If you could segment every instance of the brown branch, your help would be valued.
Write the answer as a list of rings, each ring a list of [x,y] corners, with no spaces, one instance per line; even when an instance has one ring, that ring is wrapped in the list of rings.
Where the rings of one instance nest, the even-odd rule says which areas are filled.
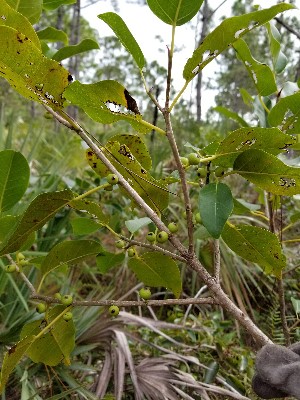
[[[291,27],[284,22],[283,20],[277,17],[274,18],[274,19],[287,30],[291,33],[295,35],[299,40],[300,38],[300,33],[296,31]]]

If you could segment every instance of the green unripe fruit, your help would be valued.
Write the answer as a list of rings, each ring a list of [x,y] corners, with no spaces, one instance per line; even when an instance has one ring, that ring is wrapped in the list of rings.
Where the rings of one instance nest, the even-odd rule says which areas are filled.
[[[36,307],[36,311],[41,314],[45,312],[47,307],[46,308],[46,304],[44,303],[38,303]]]
[[[113,305],[109,307],[109,313],[113,316],[117,316],[119,314],[119,310],[120,311],[118,306]]]
[[[17,263],[21,266],[24,266],[29,264],[29,261],[24,259],[22,259]]]
[[[196,153],[190,153],[187,157],[190,165],[198,165],[200,162],[200,158],[198,154]]]
[[[149,300],[151,296],[151,292],[149,288],[141,288],[139,292],[139,296],[144,300]]]
[[[61,298],[61,303],[66,306],[68,306],[72,304],[73,300],[72,296],[70,295],[63,295]]]
[[[171,233],[176,233],[178,230],[179,229],[177,223],[173,222],[172,222],[168,224],[168,229],[169,229]]]
[[[202,167],[201,167],[197,169],[197,176],[200,178],[205,178],[207,174],[207,172],[206,168]]]
[[[50,112],[46,112],[45,114],[44,112],[44,118],[47,119],[52,119],[53,117],[51,113]]]
[[[196,223],[202,224],[200,223],[202,223],[202,219],[200,213],[199,212],[195,214],[195,219]]]
[[[156,238],[159,243],[163,243],[167,241],[168,239],[168,233],[164,231],[162,231],[158,233]]]
[[[219,166],[220,167],[217,167],[214,171],[216,177],[222,177],[224,175],[225,171],[223,167]]]
[[[180,160],[183,167],[185,167],[185,168],[189,166],[189,162],[188,158],[184,157],[180,157]]]
[[[110,184],[109,184],[103,188],[105,189],[103,190],[108,191],[112,191],[113,190],[113,186]]]
[[[132,247],[128,249],[128,256],[130,257],[134,257],[136,254],[136,252],[134,248]]]
[[[63,319],[67,322],[71,320],[72,320],[73,316],[72,312],[67,312],[63,315]]]
[[[106,178],[107,182],[112,185],[118,184],[119,180],[120,179],[116,176],[118,175],[113,174],[109,174]]]
[[[16,259],[16,260],[18,264],[21,260],[25,260],[26,257],[20,252],[18,254],[17,252]]]
[[[55,298],[60,301],[61,301],[62,297],[60,293],[55,293],[54,295],[54,299]]]
[[[15,264],[10,264],[12,265],[8,265],[5,267],[5,271],[8,273],[12,273],[16,271],[16,269],[17,269]]]
[[[155,242],[156,240],[156,236],[154,232],[149,232],[146,237],[146,239],[150,242]]]
[[[115,246],[120,249],[123,249],[125,246],[125,242],[122,240],[118,240],[115,242]]]

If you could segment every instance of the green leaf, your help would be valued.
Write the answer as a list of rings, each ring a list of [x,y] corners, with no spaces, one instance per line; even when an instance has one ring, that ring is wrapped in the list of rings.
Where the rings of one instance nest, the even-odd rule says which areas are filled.
[[[249,48],[245,41],[239,38],[233,45],[233,46],[239,57],[243,63],[249,74],[252,79],[257,91],[260,96],[267,96],[277,91],[277,87],[274,75],[269,66],[254,59],[252,56]]]
[[[137,278],[143,282],[146,286],[155,287],[164,287],[173,292],[176,298],[179,298],[182,288],[180,273],[179,269],[175,261],[170,257],[164,254],[157,252],[148,252],[143,254],[140,258],[131,258],[128,263],[129,268],[136,274]]]
[[[234,171],[246,179],[255,184],[262,189],[278,195],[282,195],[291,196],[300,192],[300,168],[289,167],[276,157],[271,154],[265,152],[265,151],[253,149],[244,152],[238,156],[234,163],[233,167]]]
[[[26,350],[26,354],[33,362],[38,363],[40,362],[47,365],[52,366],[58,365],[62,361],[69,365],[70,363],[70,355],[75,346],[75,329],[73,320],[66,322],[61,316],[51,327],[46,333],[34,341],[33,345]],[[61,305],[57,305],[48,311],[43,319],[38,320],[25,324],[20,335],[21,339],[28,337],[28,335],[34,335],[36,336],[45,328],[57,317],[64,311],[65,306]]]
[[[48,193],[43,193],[39,195],[33,200],[8,238],[0,247],[0,256],[4,254],[14,252],[20,249],[20,247],[24,244],[31,233],[36,231],[44,225],[49,220],[75,196],[70,190],[63,190],[63,191]]]
[[[116,266],[121,265],[124,260],[126,254],[122,253],[112,253],[104,251],[102,251],[97,255],[96,260],[97,265],[101,274],[106,274],[109,270],[110,269]]]
[[[51,27],[51,26],[37,32],[37,35],[40,40],[43,40],[49,42],[62,42],[66,45],[68,44],[68,40],[69,40],[67,35],[64,31]]]
[[[211,236],[215,238],[219,238],[222,232],[224,226],[233,209],[233,200],[230,188],[225,184],[216,182],[206,185],[200,190],[199,197],[199,209],[203,225],[211,235]]]
[[[256,263],[261,266],[266,274],[272,274],[279,278],[281,277],[281,271],[286,267],[286,259],[282,252],[282,249],[279,241],[276,235],[267,230],[255,226],[241,225],[234,226],[227,223],[222,233],[222,238],[230,249],[243,258],[249,261]]]
[[[104,225],[108,224],[110,216],[104,214],[101,207],[97,203],[83,199],[76,200],[76,198],[74,200],[69,201],[69,206],[79,211],[85,211],[89,213],[91,215],[96,217],[100,223],[104,224]]]
[[[14,9],[25,16],[30,22],[32,24],[36,24],[39,20],[41,15],[43,3],[43,0],[6,0],[6,3],[12,7]],[[23,30],[20,31],[23,32]]]
[[[129,220],[125,221],[125,224],[130,233],[134,233],[141,229],[143,227],[149,225],[152,221],[151,219],[147,217],[142,217],[144,218],[138,218],[131,220]]]
[[[126,49],[133,57],[140,70],[145,66],[145,59],[143,54],[139,46],[134,37],[121,17],[115,13],[111,12],[109,12],[102,14],[98,15],[98,18],[104,21],[114,32],[122,44]]]
[[[23,34],[10,27],[0,26],[0,37],[2,38],[0,42],[0,77],[4,77],[15,90],[25,97],[49,106],[55,109],[62,107],[64,100],[62,97],[63,92],[72,78],[69,74],[58,62],[46,58],[33,42]]]
[[[72,230],[73,228],[73,233],[76,235],[87,235],[96,231],[103,226],[97,222],[97,221],[86,218],[76,218],[72,220],[71,219]]]
[[[276,74],[280,74],[285,68],[287,64],[287,58],[283,53],[281,50],[280,40],[281,42],[281,36],[275,25],[273,21],[268,22],[266,25],[270,43],[270,47],[273,64],[273,67]]]
[[[192,57],[187,62],[184,68],[183,75],[184,79],[188,82],[194,78],[197,74],[202,69],[222,52],[244,35],[253,29],[264,24],[278,14],[286,10],[295,8],[293,5],[282,3],[268,9],[256,11],[251,13],[226,19],[214,30],[209,34],[205,38],[198,48],[194,52]]]
[[[92,50],[96,49],[100,49],[98,43],[91,39],[85,39],[80,42],[80,43],[76,45],[72,45],[63,47],[56,52],[51,58],[54,60],[59,61],[66,59],[78,54]]]
[[[291,299],[292,305],[297,316],[298,316],[298,315],[300,312],[300,300],[293,297],[291,297]]]
[[[65,241],[59,243],[53,247],[45,258],[41,265],[41,271],[44,276],[62,264],[74,264],[80,261],[85,258],[89,257],[94,256],[102,251],[102,247],[100,243],[92,240],[74,240],[70,241]]]
[[[167,207],[169,199],[169,194],[166,186],[156,180],[146,171],[132,154],[127,146],[114,141],[113,142],[109,141],[102,150],[104,154],[109,160],[137,192],[145,201],[149,206],[155,208],[156,212],[160,212]],[[102,177],[108,176],[109,171],[105,165],[99,160],[94,152],[90,148],[87,152],[87,156],[88,162],[94,171]],[[126,191],[120,187],[120,190],[126,195],[128,195]]]
[[[234,161],[238,155],[249,149],[262,149],[269,153],[276,155],[294,144],[297,139],[293,136],[282,133],[278,128],[256,128],[249,127],[247,128],[240,128],[230,133],[220,144],[216,152],[217,160],[218,164],[225,167],[232,167]]]
[[[148,5],[151,10],[159,19],[168,24],[177,26],[182,25],[189,21],[196,15],[200,8],[204,0],[171,0],[173,1],[165,0],[147,0]]]
[[[3,360],[0,377],[0,392],[2,392],[8,380],[9,376],[16,366],[20,361],[34,340],[34,336],[28,336],[23,339],[10,348],[5,354]]]
[[[53,10],[63,5],[68,5],[76,3],[76,0],[43,0],[43,8],[47,10]]]
[[[212,109],[235,121],[240,125],[244,127],[248,127],[249,126],[246,121],[242,118],[236,113],[231,111],[225,107],[221,106],[217,106]]]
[[[20,153],[12,150],[5,150],[0,153],[0,213],[7,210],[11,208],[21,199],[27,188],[29,181],[30,171],[28,163],[24,156]]]
[[[291,134],[298,134],[300,131],[300,120],[299,116],[300,104],[300,90],[298,92],[286,97],[280,99],[278,103],[272,108],[268,116],[268,121],[271,126],[279,126],[283,132],[287,132]]]
[[[13,28],[18,31],[21,32],[28,37],[37,48],[40,49],[40,43],[37,35],[31,24],[26,17],[22,14],[18,12],[12,7],[9,6],[6,1],[0,0],[0,14],[1,16],[0,21],[0,25],[7,26]]]
[[[260,210],[261,206],[257,204],[248,203],[242,199],[234,199],[236,198],[233,199],[234,205],[233,214],[240,215],[248,214],[254,211]]]

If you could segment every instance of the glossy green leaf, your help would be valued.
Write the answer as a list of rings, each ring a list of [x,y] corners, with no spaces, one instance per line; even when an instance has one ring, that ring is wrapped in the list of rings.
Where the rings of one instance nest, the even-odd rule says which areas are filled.
[[[171,0],[173,1],[165,0],[147,0],[148,5],[152,12],[160,19],[164,22],[171,25],[182,25],[189,21],[196,15],[200,8],[204,0]]]
[[[33,362],[38,363],[40,362],[46,365],[53,366],[57,365],[63,361],[69,365],[70,363],[70,355],[75,346],[75,329],[73,320],[66,322],[61,316],[51,327],[46,333],[34,341],[33,345],[26,350],[26,354]],[[28,335],[33,335],[37,336],[41,331],[43,329],[64,311],[65,306],[61,305],[57,305],[46,312],[44,318],[27,323],[23,328],[20,335],[21,339],[28,337]]]
[[[110,141],[116,141],[127,146],[132,154],[138,161],[142,166],[144,168],[149,171],[152,166],[152,162],[150,154],[146,145],[139,135],[133,134],[119,134],[110,138]]]
[[[253,103],[253,99],[249,92],[245,89],[243,88],[239,88],[239,91],[242,97],[243,101],[246,105],[251,107]]]
[[[67,45],[69,40],[67,35],[64,31],[51,27],[51,26],[37,32],[37,35],[40,40],[43,40],[47,42],[61,42]]]
[[[236,113],[231,111],[225,107],[221,106],[217,106],[212,109],[235,121],[240,125],[244,127],[248,127],[249,126],[246,121],[242,118]]]
[[[282,195],[291,196],[300,192],[300,168],[291,167],[285,164],[275,156],[264,151],[255,149],[251,150],[248,150],[239,155],[235,161],[233,167],[234,171],[262,189],[278,195]]]
[[[296,141],[295,137],[293,136],[282,133],[278,128],[256,128],[249,127],[247,128],[240,128],[230,133],[220,144],[216,152],[217,159],[217,163],[225,167],[232,167],[234,161],[238,155],[249,149],[262,149],[269,153],[276,155],[282,152],[289,147],[293,145]]]
[[[124,252],[120,253],[111,253],[106,251],[102,251],[97,255],[96,260],[97,265],[101,274],[105,274],[112,268],[120,265],[123,263],[125,256]]]
[[[56,52],[51,58],[54,60],[59,61],[66,59],[81,53],[96,49],[100,49],[98,43],[91,39],[85,39],[80,42],[80,43],[76,45],[72,45],[63,47]]]
[[[282,3],[268,9],[251,12],[251,13],[226,19],[214,30],[209,34],[205,38],[198,48],[194,52],[192,57],[187,62],[184,68],[183,76],[186,81],[192,80],[197,74],[202,69],[222,52],[244,35],[253,29],[264,24],[283,11],[295,8],[293,5]]]
[[[255,96],[254,98],[253,105],[254,113],[258,118],[260,127],[266,128],[270,126],[267,119],[268,118],[268,114],[267,110],[270,110],[272,107],[272,103],[269,96],[265,97]]]
[[[283,132],[287,132],[291,134],[298,134],[300,131],[300,120],[299,116],[300,104],[300,90],[298,92],[286,97],[280,99],[278,103],[272,108],[268,116],[268,120],[271,126],[279,126]]]
[[[152,129],[143,124],[142,117],[139,111],[136,103],[124,86],[116,81],[110,80],[106,80],[92,84],[82,84],[77,81],[70,85],[65,91],[64,95],[71,103],[80,107],[95,121],[104,124],[110,124],[122,120],[128,121],[134,129],[142,133],[148,132]]]
[[[8,380],[9,376],[20,361],[23,357],[29,347],[30,347],[34,340],[34,336],[28,336],[23,339],[11,347],[4,355],[0,376],[0,392],[2,392]]]
[[[206,370],[205,368],[204,383],[210,384],[214,382],[220,367],[219,363],[215,361],[211,361],[213,362],[210,362],[207,368]]]
[[[91,215],[97,218],[98,222],[100,222],[103,224],[108,224],[110,216],[104,214],[100,205],[94,202],[85,199],[81,199],[77,200],[76,198],[74,200],[69,201],[69,206],[79,211],[85,211],[89,213]]]
[[[270,47],[273,64],[274,72],[275,70],[276,74],[280,74],[285,68],[287,64],[287,58],[283,53],[281,50],[280,40],[281,42],[281,36],[273,21],[269,21],[266,25],[270,43]]]
[[[15,90],[25,97],[49,106],[55,109],[62,107],[64,101],[62,97],[63,91],[68,85],[70,77],[69,73],[58,62],[46,58],[30,39],[23,34],[10,27],[0,26],[0,37],[2,38],[0,42],[0,77],[4,77]]]
[[[88,218],[74,218],[71,222],[72,227],[74,235],[87,235],[97,231],[98,230],[103,226],[96,221]]]
[[[266,274],[272,274],[277,277],[281,277],[281,273],[286,265],[286,260],[284,254],[283,256],[281,245],[276,235],[267,230],[255,226],[245,225],[239,225],[235,226],[227,223],[222,233],[222,238],[230,249],[243,258],[249,261],[256,263],[261,266]]]
[[[137,278],[147,286],[154,287],[164,287],[173,292],[176,298],[179,298],[182,288],[180,273],[180,271],[175,261],[170,257],[164,254],[157,252],[148,252],[137,258],[131,258],[128,263],[129,268],[136,274]]]
[[[217,182],[215,183],[211,183],[201,188],[199,195],[199,209],[203,225],[211,235],[211,236],[215,238],[219,238],[222,232],[224,226],[233,209],[233,200],[230,188],[226,185],[222,183]]]
[[[5,242],[0,245],[0,255],[17,251],[24,244],[31,233],[36,231],[44,225],[49,220],[75,196],[70,190],[63,190],[63,191],[47,193],[43,193],[37,196],[31,203],[20,219],[20,220]]]
[[[53,10],[63,5],[68,5],[76,3],[76,0],[43,0],[43,8],[47,10]]]
[[[98,15],[98,18],[105,22],[114,32],[122,44],[126,49],[133,57],[140,70],[145,66],[145,59],[143,54],[136,40],[121,17],[115,13],[111,12]]]
[[[169,194],[166,186],[156,180],[146,171],[132,154],[127,146],[114,141],[113,142],[109,141],[102,150],[104,154],[131,185],[134,190],[144,199],[147,204],[155,209],[158,213],[167,207],[169,199]],[[89,149],[87,152],[87,158],[90,165],[94,171],[102,177],[108,176],[109,171],[105,165],[99,160],[93,151]],[[127,194],[121,186],[120,185],[120,190]]]
[[[29,181],[30,172],[28,163],[24,156],[20,153],[13,150],[5,150],[0,153],[0,213],[7,210],[11,208],[21,199],[27,188]]]
[[[244,40],[240,39],[233,44],[234,49],[237,53],[239,58],[243,63],[249,74],[255,86],[257,91],[260,96],[267,96],[277,91],[277,87],[274,75],[269,66],[264,63],[261,63],[252,57],[250,50],[248,46]]]
[[[245,201],[242,199],[235,199],[234,197],[233,201],[234,203],[233,214],[240,215],[248,214],[258,210],[262,207],[258,204],[255,204],[249,203]]]
[[[300,312],[300,300],[293,297],[291,297],[292,307],[293,305],[294,310],[297,315],[297,317]]]
[[[96,241],[90,240],[74,240],[68,241],[61,242],[54,246],[47,255],[41,265],[41,271],[44,276],[62,264],[74,264],[82,260],[82,259],[96,255],[102,251],[102,247],[100,243]]]
[[[12,7],[9,6],[6,1],[0,0],[0,26],[7,26],[13,28],[18,31],[23,33],[27,37],[31,40],[33,44],[35,44],[38,49],[40,49],[40,43],[37,35],[31,24],[26,17],[22,14],[18,12]]]
[[[131,220],[129,220],[125,221],[125,224],[130,233],[134,233],[141,229],[141,228],[146,226],[150,224],[152,221],[151,219],[147,217],[142,217],[144,218],[138,218]]]
[[[25,16],[30,22],[32,24],[34,24],[38,22],[40,18],[42,10],[43,2],[43,0],[6,0],[7,4],[14,9]],[[22,29],[21,32],[23,32]]]

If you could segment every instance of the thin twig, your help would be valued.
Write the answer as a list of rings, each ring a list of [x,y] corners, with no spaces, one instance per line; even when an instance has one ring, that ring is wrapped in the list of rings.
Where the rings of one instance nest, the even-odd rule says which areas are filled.
[[[219,239],[216,239],[213,241],[214,245],[214,275],[217,283],[220,283],[220,248]]]
[[[36,292],[34,287],[23,272],[21,271],[18,265],[13,259],[10,255],[11,254],[6,254],[6,258],[8,259],[10,263],[16,266],[16,270],[21,278],[30,290],[33,295]]]
[[[279,279],[278,280],[278,294],[280,307],[280,311],[282,327],[285,339],[285,344],[286,346],[290,346],[291,342],[290,335],[290,331],[288,327],[286,316],[286,307],[284,294],[284,290],[283,279],[281,278]]]

